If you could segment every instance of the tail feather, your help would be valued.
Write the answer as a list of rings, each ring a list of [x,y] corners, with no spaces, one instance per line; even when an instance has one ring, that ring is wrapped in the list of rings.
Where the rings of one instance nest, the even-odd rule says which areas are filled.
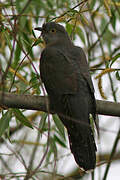
[[[90,129],[85,132],[87,134],[83,134],[82,136],[80,129],[78,130],[80,131],[75,131],[73,130],[70,132],[69,130],[68,133],[69,139],[71,152],[73,153],[75,160],[79,166],[85,170],[85,171],[90,170],[95,168],[96,160],[96,146],[94,140],[93,133],[92,135],[92,130]],[[77,132],[77,134],[75,133]]]
[[[60,100],[54,99],[54,103],[56,102],[56,105],[54,104],[54,108],[52,109],[55,109],[59,117],[63,123],[66,128],[67,128],[70,146],[71,151],[74,156],[76,162],[79,166],[80,167],[84,169],[85,171],[90,170],[95,168],[96,160],[96,147],[92,130],[91,125],[90,127],[89,113],[91,113],[91,105],[88,103],[89,97],[81,96],[81,94],[78,94],[74,96],[70,95],[65,95],[60,98],[63,100]],[[92,113],[93,115],[93,110]]]

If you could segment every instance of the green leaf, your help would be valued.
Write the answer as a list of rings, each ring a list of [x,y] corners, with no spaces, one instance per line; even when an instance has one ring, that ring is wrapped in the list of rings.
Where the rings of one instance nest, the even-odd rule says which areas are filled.
[[[112,7],[111,10],[112,16],[111,20],[111,24],[115,32],[116,23],[117,17],[116,19],[115,11]]]
[[[51,155],[52,155],[52,151],[50,147],[47,153],[46,160],[47,165],[49,163]]]
[[[104,16],[101,21],[100,30],[101,32],[104,31],[105,27],[106,27],[107,22]]]
[[[80,27],[76,27],[76,32],[84,44],[85,44],[85,39],[84,34],[81,28]]]
[[[119,58],[120,58],[120,53],[117,54],[117,55],[113,57],[111,61],[110,66],[111,67],[115,61]]]
[[[70,36],[72,31],[73,26],[74,25],[72,25],[68,23],[66,25],[66,31],[67,31]]]
[[[43,113],[41,118],[39,127],[41,131],[44,130],[45,130],[45,125],[46,119],[48,115],[47,113]]]
[[[33,128],[31,124],[28,120],[19,109],[14,109],[11,111],[13,111],[16,118],[24,125],[28,127]]]
[[[32,72],[31,73],[31,78],[30,82],[31,84],[35,84],[38,79],[36,73]]]
[[[7,45],[8,45],[10,50],[12,50],[12,45],[10,37],[7,31],[4,31],[4,33],[6,40]]]
[[[0,136],[2,136],[5,131],[9,126],[9,123],[11,119],[12,114],[11,111],[8,111],[4,114],[3,114],[2,118],[0,120]]]
[[[53,6],[53,1],[47,0],[48,7],[49,6],[52,10]]]
[[[31,47],[31,42],[28,36],[24,33],[23,34],[23,42],[25,43],[26,47]]]
[[[118,71],[116,73],[116,79],[120,81],[120,75]]]
[[[92,0],[89,5],[91,6],[88,8],[93,9],[94,8],[96,1],[94,0]]]
[[[65,135],[63,123],[61,121],[58,117],[57,115],[53,115],[53,119],[56,126],[63,138],[65,139]]]
[[[17,43],[16,47],[14,60],[13,64],[13,68],[15,68],[17,66],[20,59],[21,51],[21,49],[18,43]],[[20,42],[20,37],[19,39],[19,44]]]
[[[16,9],[18,12],[19,14],[21,10],[20,1],[18,0],[16,2]]]
[[[32,30],[32,34],[34,38],[36,38],[36,34],[35,36],[34,30]]]
[[[89,117],[90,121],[90,125],[92,129],[93,133],[95,132],[94,121],[93,117],[90,113]]]
[[[65,143],[56,135],[54,135],[54,140],[60,145],[65,148],[67,147]]]
[[[32,77],[30,81],[30,86],[31,84],[33,89],[34,88],[35,89],[37,94],[40,94],[41,90],[40,92],[40,85],[38,81],[38,78],[36,74],[32,72],[31,74],[31,78]]]
[[[23,43],[24,46],[25,44],[26,49],[29,53],[29,55],[30,55],[32,59],[34,59],[34,55],[32,49],[33,45],[32,47],[32,42],[34,42],[30,39],[32,38],[29,38],[29,35],[25,33],[20,34],[24,37],[22,37]]]
[[[50,140],[50,146],[51,150],[54,154],[55,157],[57,157],[57,149],[54,138],[51,137]]]

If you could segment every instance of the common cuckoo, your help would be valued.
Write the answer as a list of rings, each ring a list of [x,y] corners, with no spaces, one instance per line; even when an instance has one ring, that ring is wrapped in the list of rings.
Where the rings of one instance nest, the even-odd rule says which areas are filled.
[[[54,22],[49,22],[40,27],[34,29],[41,31],[42,38],[45,42],[46,46],[42,52],[40,60],[40,72],[42,81],[44,84],[50,100],[50,109],[53,109],[55,113],[57,113],[67,130],[68,134],[70,147],[71,151],[74,156],[75,160],[79,166],[79,167],[84,169],[84,171],[94,169],[96,164],[96,147],[93,134],[92,128],[90,124],[90,113],[95,121],[96,113],[96,105],[95,101],[93,84],[90,76],[89,69],[84,51],[79,47],[75,46],[72,42],[68,34],[63,26]]]

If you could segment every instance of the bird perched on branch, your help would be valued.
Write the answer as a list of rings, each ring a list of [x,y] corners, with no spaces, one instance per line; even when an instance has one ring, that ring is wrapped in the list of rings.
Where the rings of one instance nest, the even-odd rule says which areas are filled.
[[[53,109],[55,113],[57,113],[59,117],[67,129],[69,140],[71,152],[73,153],[75,160],[79,166],[79,167],[84,169],[85,171],[90,170],[95,168],[96,160],[96,147],[95,143],[92,129],[90,123],[90,114],[92,115],[95,121],[96,111],[96,106],[94,94],[94,90],[91,78],[89,73],[89,69],[84,51],[80,47],[74,46],[68,34],[63,26],[54,22],[49,22],[40,27],[34,29],[41,31],[41,34],[46,45],[45,49],[42,52],[40,62],[40,72],[42,81],[44,84],[50,100],[50,109]]]

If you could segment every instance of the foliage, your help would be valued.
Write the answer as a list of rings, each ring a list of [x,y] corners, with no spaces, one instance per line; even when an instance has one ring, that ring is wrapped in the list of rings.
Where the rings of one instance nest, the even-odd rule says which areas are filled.
[[[100,1],[94,0],[85,0],[81,1],[73,0],[45,0],[47,1],[39,0],[5,0],[0,2],[0,89],[4,92],[11,92],[19,94],[26,94],[37,95],[44,94],[43,87],[40,78],[38,65],[39,63],[40,53],[44,46],[43,40],[41,38],[37,39],[39,35],[34,32],[34,28],[41,25],[45,22],[54,21],[63,24],[74,42],[77,40],[88,54],[88,60],[91,72],[92,75],[98,79],[98,88],[102,98],[108,99],[109,95],[103,85],[102,80],[106,74],[110,84],[107,88],[111,88],[111,95],[114,101],[117,101],[118,95],[118,85],[114,86],[115,82],[118,84],[120,80],[120,69],[118,67],[120,63],[120,47],[119,42],[120,40],[118,27],[120,23],[120,4],[119,0],[104,0]],[[1,157],[1,168],[0,175],[7,178],[12,177],[18,178],[27,177],[26,174],[30,177],[30,171],[33,178],[38,178],[38,174],[42,174],[42,178],[50,179],[57,178],[61,179],[65,176],[57,173],[59,170],[59,159],[65,159],[60,150],[67,150],[66,132],[61,122],[56,115],[51,116],[45,113],[32,111],[30,115],[27,110],[22,111],[17,109],[11,109],[3,110],[7,107],[1,107],[0,112],[1,112],[0,127],[0,137],[1,135],[0,143],[6,146],[5,142],[8,144],[7,139],[14,144],[12,148],[7,144],[7,148],[15,155],[17,160],[21,161],[20,166],[25,172],[19,171],[17,172],[13,165],[15,163],[11,163],[13,167],[8,163],[3,172],[4,165],[9,159],[13,162],[13,156],[4,158],[5,154]],[[29,145],[33,147],[29,154],[29,158],[25,156],[26,150]],[[31,133],[36,130],[34,139],[31,140]],[[21,149],[25,152],[21,156]],[[39,162],[37,157],[39,153]],[[31,130],[29,127],[35,128]]]

